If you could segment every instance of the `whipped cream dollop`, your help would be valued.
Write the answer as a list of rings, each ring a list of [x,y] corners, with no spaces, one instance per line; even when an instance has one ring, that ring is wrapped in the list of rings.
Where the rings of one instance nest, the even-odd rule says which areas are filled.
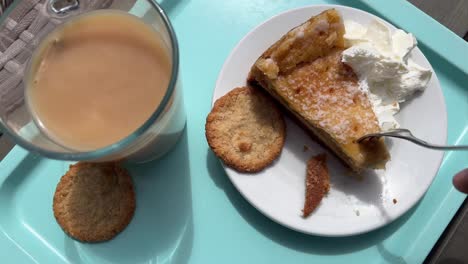
[[[342,57],[342,61],[351,67],[359,77],[360,88],[367,93],[382,130],[387,130],[400,127],[398,123],[395,119],[394,115],[399,112],[399,104],[407,100],[417,91],[423,91],[427,85],[431,77],[431,71],[416,64],[410,57],[410,53],[417,44],[415,37],[411,34],[399,29],[392,33],[386,25],[374,19],[369,25],[364,26],[353,21],[345,21],[345,28],[346,32],[344,36],[349,48],[344,51]]]

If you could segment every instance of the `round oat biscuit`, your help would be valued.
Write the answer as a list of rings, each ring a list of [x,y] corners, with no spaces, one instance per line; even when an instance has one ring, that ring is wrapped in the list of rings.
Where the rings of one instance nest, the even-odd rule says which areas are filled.
[[[270,97],[263,92],[255,88],[249,87],[239,87],[231,91],[216,101],[212,110],[209,114],[206,121],[205,130],[206,137],[209,145],[216,155],[227,165],[241,172],[256,172],[262,170],[274,161],[280,154],[285,141],[286,129],[284,118],[282,114]]]
[[[53,200],[53,209],[55,218],[64,231],[72,237],[78,240],[86,242],[98,242],[112,239],[128,225],[132,218],[135,210],[135,196],[133,188],[132,180],[128,172],[117,163],[113,162],[103,163],[96,163],[80,162],[74,165],[71,165],[69,171],[59,180]]]

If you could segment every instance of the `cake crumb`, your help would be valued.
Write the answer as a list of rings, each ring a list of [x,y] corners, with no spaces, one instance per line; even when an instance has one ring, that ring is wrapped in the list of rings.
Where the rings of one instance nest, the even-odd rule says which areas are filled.
[[[356,216],[360,216],[360,211],[356,209],[355,212]]]
[[[394,198],[393,200],[393,204],[396,204],[398,202],[397,199]]]
[[[305,199],[303,211],[303,218],[308,217],[318,206],[325,195],[329,192],[330,186],[329,178],[328,169],[326,161],[326,154],[321,154],[311,158],[307,163],[305,184],[306,186]]]
[[[305,145],[303,147],[303,152],[309,151],[308,150],[309,148]]]

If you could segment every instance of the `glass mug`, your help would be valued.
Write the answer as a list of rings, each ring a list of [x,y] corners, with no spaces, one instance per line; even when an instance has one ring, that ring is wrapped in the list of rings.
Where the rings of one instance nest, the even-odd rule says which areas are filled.
[[[14,59],[6,63],[3,70],[10,74],[6,81],[0,77],[0,129],[9,134],[17,144],[28,150],[53,159],[78,161],[82,160],[98,162],[117,160],[122,160],[140,163],[159,158],[173,148],[181,136],[185,127],[186,119],[178,72],[179,68],[179,55],[177,39],[168,18],[160,6],[153,0],[54,0],[48,0],[41,4],[38,0],[24,0],[14,4],[4,16],[2,24],[10,23],[8,15],[14,15],[15,9],[26,9],[21,5],[30,2],[30,10],[37,9],[36,15],[43,17],[35,20],[48,20],[43,28],[35,34],[34,38],[23,45],[22,51],[15,55]],[[35,122],[33,114],[29,111],[24,97],[26,87],[24,79],[28,74],[31,57],[44,38],[60,24],[79,15],[91,12],[99,9],[112,9],[126,12],[137,17],[155,30],[155,34],[159,35],[165,45],[165,50],[169,56],[172,67],[170,79],[167,89],[161,102],[148,119],[135,131],[121,140],[109,146],[91,151],[78,151],[67,148],[53,141]],[[0,44],[4,45],[4,41],[9,39],[3,33],[0,38],[4,38]],[[5,75],[5,72],[0,72],[0,76]]]

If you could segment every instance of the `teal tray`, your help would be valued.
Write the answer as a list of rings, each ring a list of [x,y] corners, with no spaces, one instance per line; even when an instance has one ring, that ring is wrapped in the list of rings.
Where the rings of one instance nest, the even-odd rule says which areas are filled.
[[[217,75],[225,59],[240,39],[255,26],[274,15],[291,8],[314,4],[338,4],[352,6],[377,15],[414,34],[419,39],[419,46],[431,63],[439,78],[446,101],[449,127],[448,143],[468,144],[468,44],[406,1],[329,1],[199,0],[164,0],[162,4],[170,16],[179,39],[181,54],[181,73],[188,119],[185,135],[174,151],[161,160],[130,168],[136,185],[137,207],[135,216],[129,227],[112,241],[99,244],[85,244],[74,241],[65,235],[56,223],[52,211],[52,196],[59,178],[67,169],[68,163],[41,158],[18,147],[14,148],[0,164],[0,258],[3,263],[262,263],[419,263],[423,261],[465,198],[452,187],[451,180],[454,173],[468,166],[468,152],[447,153],[441,168],[431,187],[421,201],[405,215],[387,226],[367,234],[343,238],[326,238],[306,235],[292,231],[269,220],[246,202],[231,184],[218,161],[209,151],[204,134],[204,125]]]

